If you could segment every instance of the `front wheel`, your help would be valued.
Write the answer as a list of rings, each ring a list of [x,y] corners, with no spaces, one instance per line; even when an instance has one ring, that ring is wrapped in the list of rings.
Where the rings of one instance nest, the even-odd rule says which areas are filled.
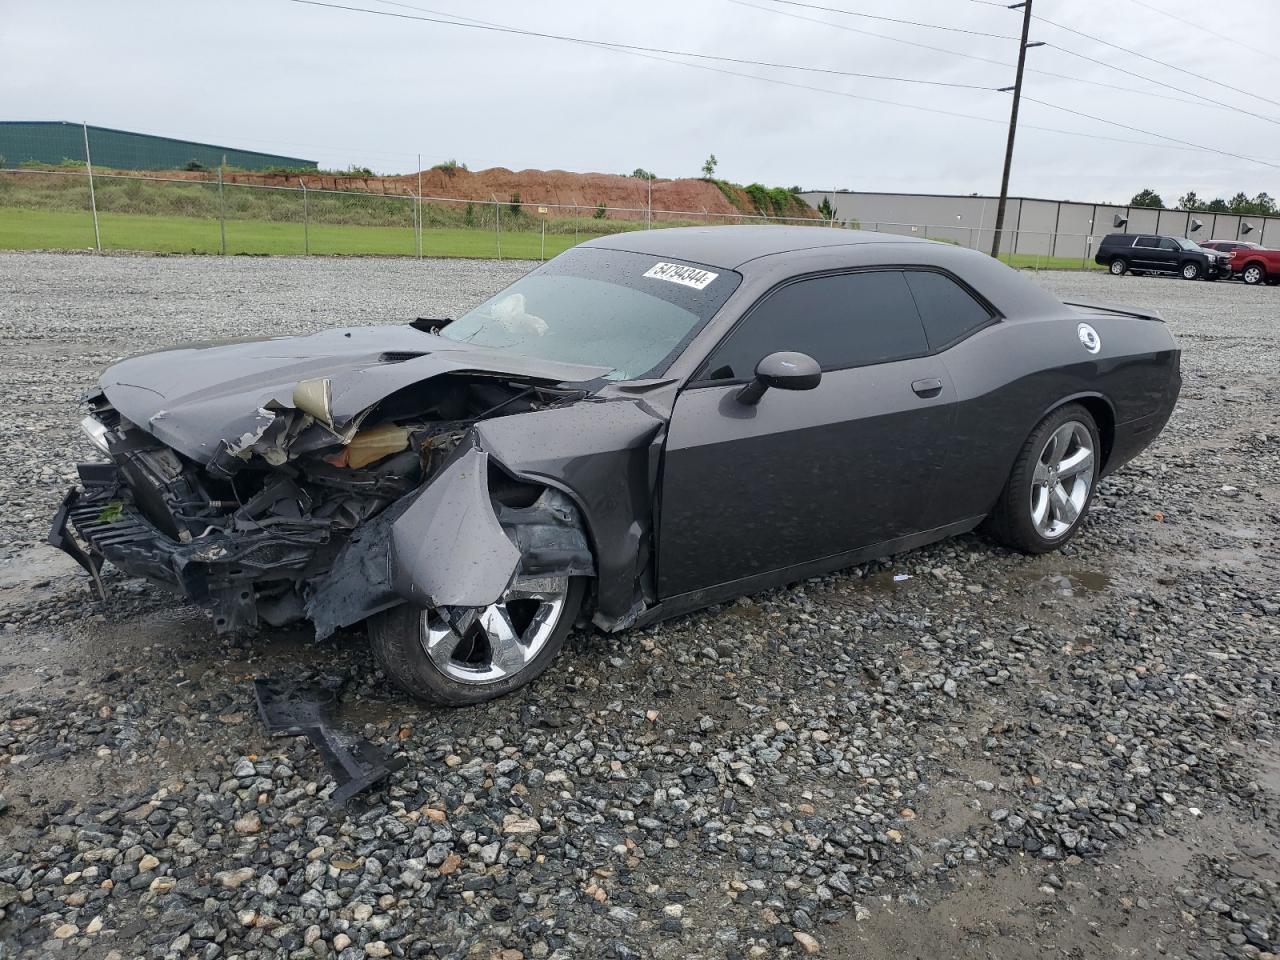
[[[1127,271],[1128,265],[1124,258],[1118,257],[1112,260],[1109,265],[1109,271],[1114,276],[1121,276]]]
[[[500,697],[532,681],[549,667],[563,645],[581,607],[587,583],[584,578],[554,577],[517,578],[498,601],[484,608],[440,610],[405,604],[371,618],[367,629],[374,654],[389,678],[409,694],[427,702],[449,706],[470,705]]]
[[[1181,269],[1181,274],[1184,279],[1189,280],[1196,280],[1200,278],[1202,270],[1199,264],[1194,262],[1188,262],[1183,265]]]
[[[1098,475],[1100,443],[1096,424],[1091,414],[1079,404],[1068,404],[1050,413],[1033,430],[1019,454],[1005,488],[986,523],[986,530],[999,542],[1027,553],[1038,554],[1060,548],[1076,534],[1091,504]]]
[[[1246,267],[1242,273],[1242,278],[1245,283],[1251,285],[1257,285],[1267,280],[1265,269],[1260,264],[1251,264]]]

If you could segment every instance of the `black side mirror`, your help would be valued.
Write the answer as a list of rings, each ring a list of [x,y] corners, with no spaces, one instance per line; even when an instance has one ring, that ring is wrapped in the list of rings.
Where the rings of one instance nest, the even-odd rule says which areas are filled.
[[[788,390],[810,390],[818,386],[821,379],[821,369],[817,361],[805,354],[796,352],[776,352],[763,358],[756,366],[754,380],[741,389],[736,398],[741,404],[755,406],[770,387]]]

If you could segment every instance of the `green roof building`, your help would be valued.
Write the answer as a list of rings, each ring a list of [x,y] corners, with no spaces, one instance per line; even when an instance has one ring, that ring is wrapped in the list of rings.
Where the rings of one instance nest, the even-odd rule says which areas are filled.
[[[169,170],[182,168],[194,161],[204,168],[215,169],[224,161],[230,166],[247,170],[260,170],[273,167],[317,168],[317,161],[89,125],[87,129],[91,159],[95,166],[128,170]],[[80,124],[61,121],[0,121],[0,166],[15,167],[25,162],[59,164],[66,160],[85,161],[85,127]]]

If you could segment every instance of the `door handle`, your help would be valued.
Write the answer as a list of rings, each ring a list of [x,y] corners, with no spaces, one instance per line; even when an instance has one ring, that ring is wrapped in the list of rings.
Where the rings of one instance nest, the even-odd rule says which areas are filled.
[[[941,392],[943,384],[941,380],[937,378],[927,378],[914,381],[911,384],[912,390],[919,396],[923,398],[933,398],[938,396]]]

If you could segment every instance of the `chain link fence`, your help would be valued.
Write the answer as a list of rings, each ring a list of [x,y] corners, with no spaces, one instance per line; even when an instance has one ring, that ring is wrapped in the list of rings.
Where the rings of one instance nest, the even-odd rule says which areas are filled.
[[[586,239],[630,230],[673,226],[759,223],[782,223],[835,226],[818,219],[634,207],[472,199],[312,188],[300,176],[292,186],[226,182],[220,172],[178,176],[92,171],[86,167],[0,170],[0,248],[134,250],[175,253],[320,255],[341,254],[546,259]]]
[[[841,221],[657,208],[470,199],[307,187],[302,177],[292,186],[225,182],[217,173],[193,177],[45,168],[0,170],[0,248],[134,250],[168,253],[316,255],[398,255],[403,256],[547,259],[586,239],[650,227],[767,223],[869,230],[931,239],[982,250],[990,230],[904,221]],[[1017,266],[1036,269],[1093,268],[1094,237],[1079,233],[1006,230],[1008,253],[1001,258]],[[1078,255],[1056,255],[1058,249],[1082,252]]]
[[[14,126],[0,146],[14,155],[0,158],[0,249],[92,249],[214,254],[363,255],[547,259],[584,240],[624,231],[672,226],[767,223],[870,230],[952,243],[984,252],[992,250],[992,197],[786,191],[786,204],[762,195],[785,192],[722,187],[731,205],[755,204],[759,209],[796,213],[813,210],[810,216],[773,216],[712,210],[654,208],[651,182],[647,202],[634,206],[524,201],[515,193],[508,199],[431,195],[423,190],[423,175],[378,178],[366,171],[319,171],[308,161],[73,124],[0,124],[0,133]],[[1024,268],[1093,269],[1097,242],[1112,231],[1253,240],[1263,244],[1280,229],[1280,218],[1011,198],[999,259]],[[133,171],[147,164],[182,166],[160,172]],[[129,169],[94,168],[96,156]],[[435,190],[449,192],[448,182],[436,178]],[[228,167],[227,156],[248,167]],[[267,164],[310,164],[302,168]]]

